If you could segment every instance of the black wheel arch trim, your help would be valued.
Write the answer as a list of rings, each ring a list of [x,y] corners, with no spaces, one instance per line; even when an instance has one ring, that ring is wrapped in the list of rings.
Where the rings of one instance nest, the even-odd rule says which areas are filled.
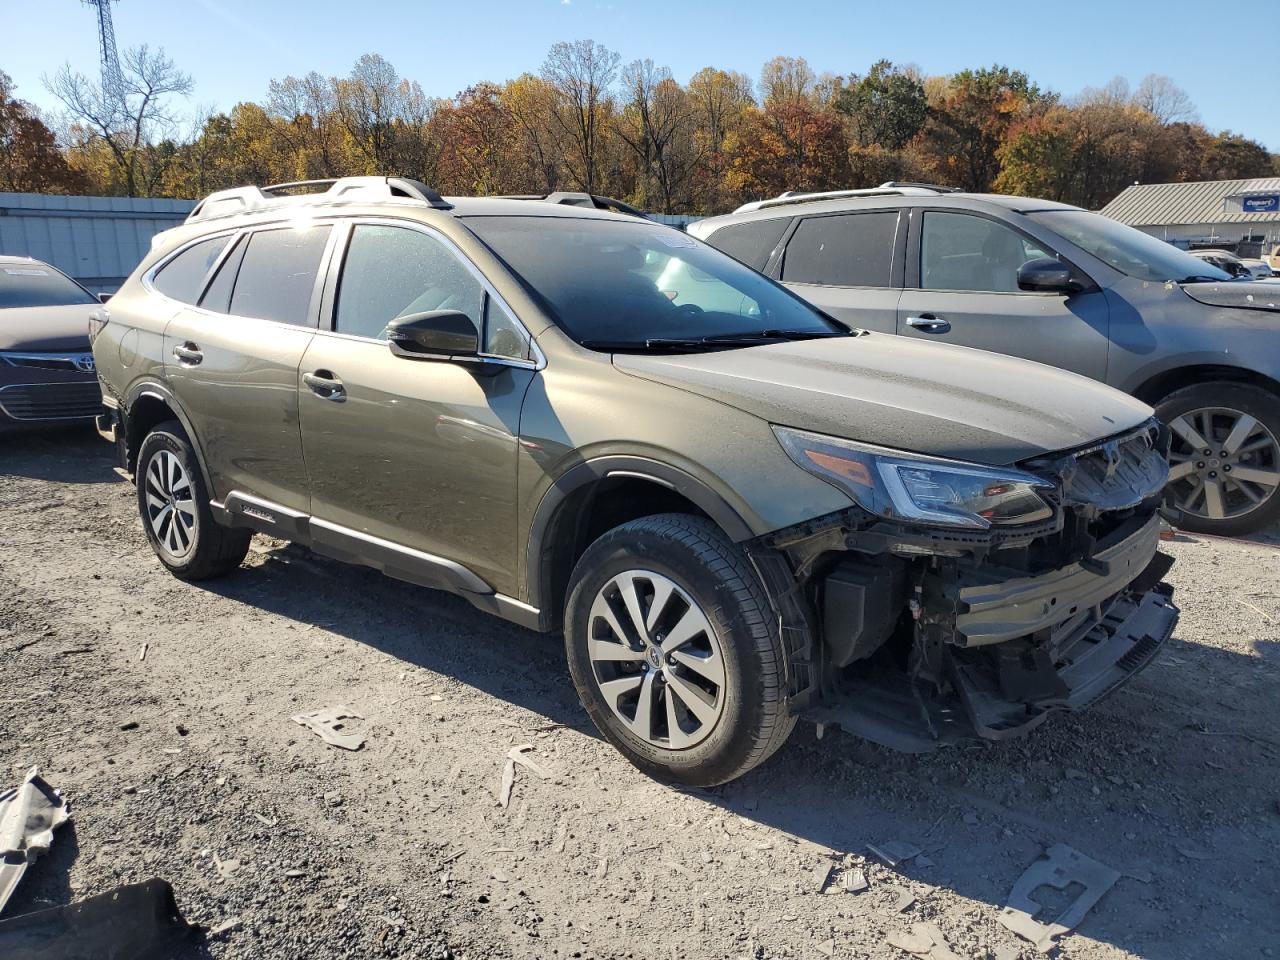
[[[124,420],[122,424],[126,438],[128,434],[128,420],[138,402],[148,398],[158,400],[168,407],[182,426],[193,449],[205,488],[210,498],[216,498],[199,440],[189,417],[172,392],[160,382],[145,380],[133,384],[126,393],[123,405]]]
[[[529,605],[546,610],[547,598],[543,596],[548,581],[543,567],[547,545],[547,536],[557,518],[558,511],[572,493],[613,476],[620,476],[646,480],[668,488],[684,497],[708,515],[732,541],[739,543],[752,539],[755,534],[739,512],[718,493],[702,481],[680,469],[650,458],[628,455],[606,455],[581,462],[561,474],[544,493],[535,510],[526,546],[526,587]]]

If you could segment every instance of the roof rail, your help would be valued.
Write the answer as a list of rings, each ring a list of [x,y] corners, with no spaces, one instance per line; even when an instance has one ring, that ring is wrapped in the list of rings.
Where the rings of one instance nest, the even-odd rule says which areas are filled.
[[[526,195],[502,195],[502,199],[533,200],[558,204],[580,206],[613,211],[649,220],[648,214],[618,199],[582,192],[556,191],[548,194]]]
[[[400,199],[410,199],[422,202],[436,209],[449,210],[453,207],[430,187],[416,180],[401,177],[354,176],[334,179],[299,181],[269,185],[265,187],[247,186],[214,192],[199,202],[187,217],[187,222],[223,217],[286,204],[302,197],[313,197],[321,202],[379,202]]]
[[[774,198],[746,203],[734,210],[734,214],[779,206],[845,198],[887,196],[929,196],[941,193],[958,192],[958,188],[916,183],[890,181],[874,188],[813,192],[788,191]]]

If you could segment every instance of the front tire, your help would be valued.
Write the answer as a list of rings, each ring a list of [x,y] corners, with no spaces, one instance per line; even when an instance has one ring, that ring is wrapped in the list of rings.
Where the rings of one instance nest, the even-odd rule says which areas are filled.
[[[247,554],[252,531],[224,527],[214,520],[194,449],[178,421],[168,421],[153,428],[140,447],[135,476],[139,510],[146,535],[160,561],[179,579],[194,581],[220,577],[239,567]]]
[[[1224,382],[1195,384],[1170,394],[1156,405],[1156,414],[1172,431],[1170,482],[1166,490],[1166,502],[1182,514],[1177,526],[1196,532],[1233,536],[1253,533],[1280,520],[1280,397],[1253,385]]]
[[[681,514],[663,514],[625,523],[604,535],[586,550],[573,571],[565,617],[565,644],[570,671],[581,701],[601,734],[641,770],[658,779],[708,787],[735,779],[764,761],[784,743],[796,721],[787,708],[783,649],[767,597],[744,555],[710,520]]]

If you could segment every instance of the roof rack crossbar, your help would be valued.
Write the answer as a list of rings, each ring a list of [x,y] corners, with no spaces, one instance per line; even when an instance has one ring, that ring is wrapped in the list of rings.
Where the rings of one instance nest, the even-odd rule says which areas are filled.
[[[580,206],[613,211],[642,218],[649,219],[646,213],[618,199],[599,195],[593,195],[586,192],[568,191],[555,191],[547,194],[499,195],[503,199],[527,200],[566,205]]]
[[[425,203],[435,209],[448,210],[453,207],[434,189],[416,180],[401,177],[353,176],[344,178],[298,181],[269,185],[265,187],[247,186],[218,191],[201,200],[187,217],[187,222],[232,215],[287,202],[303,195],[321,198],[330,203],[363,200],[382,201],[407,198]]]

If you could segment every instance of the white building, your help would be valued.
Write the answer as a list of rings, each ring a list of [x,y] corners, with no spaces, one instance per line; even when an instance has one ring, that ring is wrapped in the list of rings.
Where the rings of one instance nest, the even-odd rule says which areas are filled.
[[[1250,258],[1269,253],[1280,243],[1280,177],[1255,179],[1136,185],[1127,188],[1101,210],[1102,214],[1184,248],[1224,248]]]

